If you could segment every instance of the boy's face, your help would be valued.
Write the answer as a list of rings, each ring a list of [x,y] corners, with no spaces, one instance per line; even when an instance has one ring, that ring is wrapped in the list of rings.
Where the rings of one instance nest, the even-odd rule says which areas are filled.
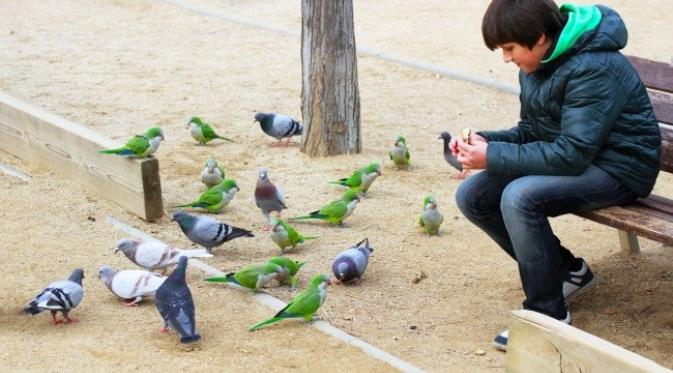
[[[525,45],[514,42],[505,43],[499,46],[503,54],[503,59],[506,63],[510,62],[514,63],[527,74],[534,72],[539,66],[542,60],[551,44],[551,40],[549,40],[542,34],[541,36],[531,50]]]

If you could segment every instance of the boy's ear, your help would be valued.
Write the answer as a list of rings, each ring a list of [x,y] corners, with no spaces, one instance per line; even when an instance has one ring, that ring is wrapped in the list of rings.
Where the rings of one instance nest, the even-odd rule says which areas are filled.
[[[539,46],[544,45],[547,40],[546,36],[543,32],[537,40],[535,44]]]

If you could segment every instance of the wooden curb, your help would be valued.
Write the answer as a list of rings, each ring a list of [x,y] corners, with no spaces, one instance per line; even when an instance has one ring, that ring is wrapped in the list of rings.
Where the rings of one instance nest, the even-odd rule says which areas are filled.
[[[536,312],[525,310],[512,311],[515,320],[510,323],[505,370],[510,372],[667,372],[671,371],[646,358],[572,326]]]
[[[154,158],[142,159],[133,159],[97,153],[100,149],[119,147],[118,143],[81,125],[71,122],[0,92],[0,149],[32,163],[40,164],[80,184],[86,189],[118,203],[128,211],[148,221],[158,220],[163,214],[163,209],[158,160]]]

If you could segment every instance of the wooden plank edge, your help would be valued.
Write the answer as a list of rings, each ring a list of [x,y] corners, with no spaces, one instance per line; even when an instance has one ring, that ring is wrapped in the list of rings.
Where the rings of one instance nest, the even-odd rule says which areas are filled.
[[[158,161],[156,158],[140,159],[133,159],[122,157],[115,157],[97,154],[97,150],[121,146],[117,142],[99,133],[79,124],[67,120],[52,113],[0,92],[0,108],[4,118],[10,121],[9,123],[0,123],[0,128],[9,131],[4,134],[12,137],[0,142],[0,149],[14,155],[29,161],[40,163],[62,174],[66,177],[77,182],[87,189],[119,204],[128,211],[148,221],[158,220],[163,213]],[[50,126],[50,130],[75,139],[77,148],[83,144],[92,153],[87,155],[111,157],[104,162],[113,169],[128,174],[129,169],[133,173],[128,180],[138,180],[131,182],[139,188],[135,193],[141,194],[136,204],[116,198],[117,193],[104,193],[114,190],[129,190],[127,185],[120,184],[114,177],[106,177],[98,172],[95,162],[90,164],[89,160],[74,159],[67,154],[62,154],[59,149],[49,147],[50,151],[61,157],[62,165],[67,165],[63,171],[58,169],[46,154],[31,142],[31,137],[25,137],[17,123],[22,124],[20,117],[33,122],[44,123]],[[97,188],[95,179],[101,180],[105,187],[101,189]],[[76,169],[80,176],[86,175],[86,177],[75,177],[69,172]],[[1,146],[10,144],[6,141],[18,141],[22,145]],[[137,206],[141,201],[144,206]],[[91,151],[92,146],[96,151]]]
[[[673,372],[651,360],[591,334],[542,314],[527,310],[517,310],[512,312],[514,319],[509,326],[508,348],[505,367],[507,372],[553,372],[576,371],[655,372]]]

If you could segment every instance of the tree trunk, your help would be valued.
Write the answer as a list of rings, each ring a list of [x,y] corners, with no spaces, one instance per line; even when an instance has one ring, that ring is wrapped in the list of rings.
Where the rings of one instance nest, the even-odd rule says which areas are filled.
[[[356,49],[355,44],[353,14],[353,0],[302,0],[302,111],[304,130],[301,150],[312,157],[356,153],[361,152],[360,121],[360,106],[357,76]]]

